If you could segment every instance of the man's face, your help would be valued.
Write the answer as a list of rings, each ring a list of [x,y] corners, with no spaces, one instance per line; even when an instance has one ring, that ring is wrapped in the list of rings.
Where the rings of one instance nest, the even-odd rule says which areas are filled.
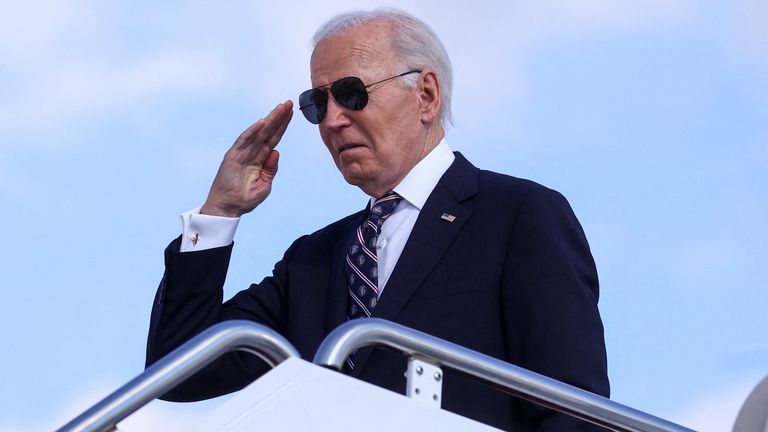
[[[354,111],[340,106],[329,92],[327,114],[319,126],[320,134],[334,161],[348,183],[358,186],[369,195],[380,197],[396,185],[426,153],[426,128],[420,118],[420,101],[417,89],[408,87],[398,78],[368,88],[369,102],[362,111]],[[390,46],[389,35],[389,25],[385,23],[372,23],[323,40],[316,46],[311,59],[311,78],[313,87],[325,85],[344,77],[355,76],[361,78],[366,85],[407,71],[397,60]]]

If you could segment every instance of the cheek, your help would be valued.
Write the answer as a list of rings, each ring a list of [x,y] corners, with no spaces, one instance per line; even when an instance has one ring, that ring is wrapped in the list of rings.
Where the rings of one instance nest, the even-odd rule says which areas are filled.
[[[326,148],[329,152],[336,165],[338,165],[338,156],[336,152],[334,147],[332,145],[330,140],[328,136],[321,132],[320,134],[323,142]]]

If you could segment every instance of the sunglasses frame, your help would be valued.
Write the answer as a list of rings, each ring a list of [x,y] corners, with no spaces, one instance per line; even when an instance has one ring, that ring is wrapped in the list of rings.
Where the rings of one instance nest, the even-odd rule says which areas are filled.
[[[368,102],[368,88],[381,83],[415,73],[421,73],[423,69],[413,69],[406,72],[383,79],[367,85],[358,77],[352,76],[341,78],[333,82],[314,88],[302,92],[299,97],[299,103],[304,99],[317,100],[313,96],[318,92],[322,93],[324,98],[322,105],[312,102],[299,107],[307,120],[313,124],[320,124],[323,120],[327,112],[328,92],[330,91],[337,103],[343,107],[355,111],[359,111],[365,108]],[[347,101],[348,98],[338,97],[344,89],[339,88],[337,84],[346,82],[348,80],[352,80],[353,85],[362,84],[361,90],[356,96],[353,101]],[[311,107],[315,107],[315,110],[307,110]]]

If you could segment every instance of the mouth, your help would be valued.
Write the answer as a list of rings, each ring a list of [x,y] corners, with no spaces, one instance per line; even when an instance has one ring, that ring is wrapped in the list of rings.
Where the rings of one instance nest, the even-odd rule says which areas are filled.
[[[348,150],[354,149],[356,148],[360,148],[364,147],[364,145],[352,143],[349,143],[345,144],[337,145],[336,150],[339,155]]]

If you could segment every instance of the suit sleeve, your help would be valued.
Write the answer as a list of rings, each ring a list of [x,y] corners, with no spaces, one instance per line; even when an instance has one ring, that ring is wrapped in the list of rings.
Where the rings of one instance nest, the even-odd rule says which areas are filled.
[[[508,253],[505,263],[503,301],[506,341],[511,362],[533,371],[607,397],[609,393],[606,355],[602,324],[598,309],[598,281],[596,268],[584,233],[565,197],[554,191],[542,188],[528,194],[519,209],[509,242]],[[513,408],[525,423],[531,425],[531,430],[548,431],[596,431],[605,429],[520,399]]]
[[[282,260],[276,264],[271,276],[239,293],[223,304],[223,289],[233,245],[194,252],[179,253],[180,238],[176,238],[165,250],[165,271],[156,294],[152,311],[147,346],[146,365],[149,366],[191,338],[212,325],[225,320],[244,319],[255,321],[268,326],[279,332],[285,326],[286,271],[287,263],[301,239],[297,240],[288,250]],[[162,399],[176,401],[192,401],[210,398],[241,389],[268,370],[267,364],[253,354],[234,352],[223,356],[164,395]]]

